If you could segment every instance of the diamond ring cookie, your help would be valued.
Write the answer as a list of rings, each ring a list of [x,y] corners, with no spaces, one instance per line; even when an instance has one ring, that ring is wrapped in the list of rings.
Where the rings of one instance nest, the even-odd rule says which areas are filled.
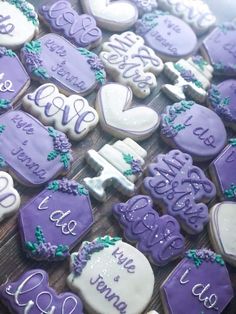
[[[162,114],[161,133],[163,140],[169,145],[191,155],[195,161],[203,161],[213,159],[225,147],[227,140],[227,134],[223,123],[219,116],[213,111],[203,106],[190,101],[182,101],[166,108],[166,113]]]
[[[115,137],[123,139],[127,137],[131,138],[136,141],[140,141],[145,139],[152,135],[158,127],[160,122],[159,115],[152,109],[146,106],[138,106],[134,107],[132,104],[133,94],[131,88],[117,83],[110,83],[101,87],[97,95],[96,102],[96,109],[99,115],[100,123],[103,130],[111,134]]]
[[[136,243],[136,247],[144,254],[148,257],[151,262],[159,266],[163,266],[182,255],[184,251],[185,241],[180,232],[180,226],[174,217],[167,215],[160,216],[153,208],[153,204],[152,200],[149,196],[141,195],[136,195],[130,199],[125,203],[118,203],[113,206],[113,214],[124,231],[124,235],[127,240],[133,243]]]
[[[214,184],[207,178],[202,170],[198,167],[194,166],[191,156],[175,149],[166,154],[159,154],[152,164],[150,164],[148,168],[148,175],[144,180],[144,189],[158,205],[162,207],[165,213],[174,217],[178,220],[181,226],[187,233],[192,234],[200,233],[208,222],[209,218],[208,213],[208,207],[205,203],[213,199],[216,194],[216,190]]]
[[[50,27],[51,31],[56,33],[61,34],[73,44],[79,47],[83,47],[89,49],[95,48],[99,45],[102,39],[102,33],[100,29],[96,26],[96,21],[92,16],[85,14],[79,15],[72,7],[70,2],[66,0],[52,0],[44,2],[39,7],[39,13],[42,20]]]
[[[144,39],[132,32],[126,32],[119,35],[115,34],[110,37],[109,41],[104,43],[102,47],[102,52],[100,53],[100,57],[104,64],[106,71],[113,79],[115,81],[131,88],[135,96],[139,98],[146,98],[157,85],[156,76],[163,70],[163,64],[161,60],[152,49],[144,45]]]
[[[0,298],[7,307],[12,313],[22,314],[31,313],[37,314],[41,313],[76,314],[83,314],[83,306],[79,298],[72,293],[66,292],[58,295],[55,290],[50,287],[48,281],[49,281],[48,274],[43,270],[39,269],[35,269],[26,272],[15,282],[8,282],[0,286]]]
[[[150,264],[144,255],[132,246],[124,242],[119,238],[112,238],[108,236],[96,238],[93,242],[84,242],[78,252],[71,255],[71,274],[67,277],[67,282],[71,290],[78,294],[83,301],[85,306],[89,312],[99,314],[115,314],[119,313],[140,314],[145,310],[152,296],[154,285],[154,276]]]
[[[33,5],[27,1],[23,0],[8,0],[4,1],[0,1],[0,13],[1,11],[0,20],[0,46],[2,46],[13,49],[17,49],[21,47],[24,43],[29,41],[33,39],[38,33],[38,28],[39,24],[38,17]]]
[[[135,32],[139,35],[143,37],[146,45],[153,49],[163,60],[175,61],[181,58],[185,58],[193,53],[197,45],[197,38],[190,26],[180,19],[166,12],[160,11],[155,10],[142,16],[142,18],[136,23],[135,28]],[[186,46],[182,43],[186,41],[188,43]]]
[[[186,313],[197,314],[201,313],[208,314],[212,314],[221,313],[231,300],[233,298],[234,294],[230,279],[229,274],[221,255],[219,255],[207,249],[201,249],[199,250],[191,250],[187,251],[185,257],[175,268],[161,286],[160,291],[165,314],[181,314]]]
[[[109,144],[104,145],[98,152],[92,149],[87,152],[86,157],[88,164],[97,172],[97,176],[92,178],[88,177],[84,179],[84,184],[94,198],[100,201],[105,201],[107,197],[106,192],[106,187],[111,186],[118,190],[124,195],[131,196],[135,191],[135,183],[142,173],[145,164],[145,160],[147,153],[145,150],[130,138],[127,138],[122,141],[118,141],[111,145]]]
[[[96,111],[91,107],[86,99],[78,95],[71,95],[67,97],[60,93],[57,87],[52,82],[41,86],[32,93],[25,95],[23,99],[23,105],[24,109],[39,119],[44,125],[53,125],[58,130],[67,134],[70,139],[78,141],[85,137],[97,124],[99,119]]]

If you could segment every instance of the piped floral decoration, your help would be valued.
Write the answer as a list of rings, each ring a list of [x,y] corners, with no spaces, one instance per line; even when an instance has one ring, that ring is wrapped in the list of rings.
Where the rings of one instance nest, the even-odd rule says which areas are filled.
[[[197,56],[193,56],[192,59],[192,60],[194,63],[195,64],[198,66],[201,71],[204,71],[206,66],[208,66],[208,63],[202,56],[198,55]]]
[[[192,82],[195,86],[199,88],[203,88],[203,86],[201,82],[199,81],[191,70],[188,70],[184,69],[184,67],[177,63],[175,63],[174,66],[175,69],[180,73],[181,77],[187,81],[188,82]]]
[[[16,57],[16,53],[14,52],[10,49],[8,49],[4,47],[0,47],[0,58],[4,56],[12,57]]]
[[[50,190],[56,191],[60,191],[64,193],[72,194],[80,196],[85,195],[85,196],[88,195],[88,191],[86,190],[84,186],[73,180],[69,180],[65,178],[61,179],[63,180],[55,180],[49,183],[48,188]]]
[[[141,19],[137,21],[136,26],[136,32],[141,35],[143,35],[145,34],[158,25],[158,18],[159,16],[168,15],[168,13],[163,11],[155,10],[155,11],[143,15]]]
[[[214,252],[208,249],[201,249],[199,250],[190,250],[186,252],[186,257],[194,262],[194,263],[197,268],[201,266],[203,262],[217,263],[218,264],[222,266],[226,265],[221,255],[217,254]]]
[[[229,107],[231,101],[229,97],[222,97],[221,93],[220,93],[219,89],[216,85],[212,85],[208,93],[208,98],[210,102],[211,105],[217,114],[221,116],[224,119],[230,122],[234,121],[233,120],[233,117]]]
[[[157,0],[131,0],[137,7],[140,11],[142,13],[149,13],[156,9],[158,7]]]
[[[126,163],[130,165],[130,169],[125,170],[123,173],[126,176],[136,175],[137,174],[142,173],[141,161],[137,159],[137,160],[130,154],[124,154],[123,152],[123,158]]]
[[[29,21],[33,23],[33,25],[38,26],[39,24],[38,16],[34,9],[34,7],[28,2],[24,0],[7,0],[10,4],[14,5],[27,17],[28,21]]]
[[[3,111],[4,109],[4,111],[12,107],[11,106],[11,105],[9,100],[5,99],[0,99],[0,111]]]
[[[227,199],[232,199],[236,197],[236,186],[233,182],[228,189],[225,189],[224,194]]]

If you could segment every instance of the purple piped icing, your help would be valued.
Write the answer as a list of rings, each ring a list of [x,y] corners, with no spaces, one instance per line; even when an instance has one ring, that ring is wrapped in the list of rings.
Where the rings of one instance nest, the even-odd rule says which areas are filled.
[[[136,195],[125,203],[120,203],[113,206],[113,213],[124,230],[124,234],[128,241],[137,243],[137,247],[140,251],[148,256],[153,263],[160,266],[164,266],[181,255],[184,250],[185,241],[183,237],[180,233],[180,227],[176,219],[168,215],[160,216],[153,208],[153,203],[150,197],[142,195]]]
[[[20,209],[19,218],[19,224],[23,247],[29,257],[38,260],[45,260],[50,261],[61,260],[65,258],[69,255],[69,251],[74,247],[85,233],[89,230],[93,223],[93,214],[89,196],[87,191],[82,185],[75,181],[64,178],[65,179],[52,181],[45,190],[44,190]]]
[[[161,286],[161,292],[162,300],[168,310],[168,313],[175,314],[191,313],[192,314],[212,314],[221,313],[234,296],[233,290],[227,268],[221,256],[207,249],[202,249],[198,250],[191,250],[187,251],[185,257],[177,266]]]
[[[7,306],[11,313],[24,314],[28,313],[33,314],[49,313],[58,314],[83,314],[83,306],[79,298],[72,293],[67,292],[58,295],[49,285],[48,281],[49,279],[47,273],[43,270],[39,269],[35,269],[24,273],[16,282],[9,282],[0,286],[0,300]]]
[[[196,160],[206,160],[213,159],[225,146],[227,139],[227,134],[223,122],[217,114],[211,110],[203,106],[197,104],[191,101],[182,101],[171,106],[167,106],[166,111],[162,116],[161,129],[161,134],[164,140],[171,146],[189,154]]]
[[[95,47],[101,41],[102,37],[102,33],[100,29],[96,26],[96,20],[92,16],[85,14],[79,15],[72,7],[70,2],[66,0],[56,0],[52,1],[48,1],[39,6],[39,13],[42,18],[49,24],[51,31],[59,34],[63,34],[63,36],[77,46],[86,48],[91,47]]]
[[[159,204],[163,206],[165,212],[178,220],[182,228],[191,234],[196,234],[202,231],[209,219],[207,206],[203,202],[209,201],[214,198],[216,191],[214,184],[207,178],[202,170],[192,164],[192,159],[190,155],[185,154],[178,150],[173,150],[166,154],[159,154],[154,162],[149,165],[148,170],[148,174],[149,176],[144,179],[144,188],[151,197]]]
[[[29,186],[39,186],[49,181],[62,173],[66,172],[70,169],[70,165],[72,161],[71,150],[71,146],[65,134],[55,130],[51,127],[45,127],[36,119],[30,115],[21,111],[10,111],[0,116],[0,167],[5,167],[9,169],[16,179],[20,181],[23,184]]]

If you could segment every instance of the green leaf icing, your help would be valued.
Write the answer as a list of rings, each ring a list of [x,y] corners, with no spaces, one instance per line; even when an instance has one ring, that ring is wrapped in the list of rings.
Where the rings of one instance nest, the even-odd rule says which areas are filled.
[[[12,106],[10,106],[10,101],[6,99],[0,99],[0,109],[3,109],[4,110]]]
[[[61,179],[63,180],[55,180],[49,183],[48,188],[49,190],[60,191],[64,193],[72,194],[80,196],[84,195],[87,196],[88,194],[88,192],[85,187],[74,180],[69,180],[65,178]]]
[[[225,263],[221,255],[217,254],[210,250],[206,249],[201,249],[199,250],[191,250],[187,251],[185,256],[189,259],[193,261],[193,262],[197,268],[201,266],[204,262],[212,263],[216,263],[220,265],[220,266],[224,266],[225,264]]]
[[[230,199],[235,198],[236,194],[236,186],[233,182],[228,189],[225,189],[224,194],[227,199]]]
[[[24,0],[7,0],[10,4],[14,5],[27,17],[28,21],[32,22],[34,24],[32,25],[38,26],[39,24],[38,16],[37,15],[32,5],[26,1]]]

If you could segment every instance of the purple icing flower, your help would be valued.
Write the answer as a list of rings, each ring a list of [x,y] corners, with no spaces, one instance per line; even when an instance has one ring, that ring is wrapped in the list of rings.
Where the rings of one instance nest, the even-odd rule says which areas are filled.
[[[134,174],[141,173],[142,171],[141,165],[141,161],[139,160],[133,160],[131,164],[132,173]]]
[[[61,153],[68,153],[70,151],[71,147],[71,143],[69,142],[67,137],[63,134],[58,134],[60,135],[55,136],[53,140],[54,140],[54,146],[55,150],[60,152]]]
[[[65,179],[67,178],[63,178],[60,182],[60,187],[59,187],[62,191],[67,192],[70,194],[74,193],[75,194],[79,193],[77,192],[78,184],[76,181]]]
[[[6,54],[7,50],[5,47],[0,47],[0,57],[2,57]]]
[[[39,55],[36,54],[32,52],[25,51],[24,55],[25,57],[25,63],[28,65],[32,66],[33,69],[37,68],[42,66],[42,61],[39,56]]]
[[[191,82],[195,80],[195,77],[193,73],[189,70],[183,70],[181,74],[182,78],[184,78],[187,82]]]
[[[90,57],[89,56],[88,62],[91,68],[92,69],[97,71],[105,69],[104,68],[104,66],[101,60],[95,55]]]

